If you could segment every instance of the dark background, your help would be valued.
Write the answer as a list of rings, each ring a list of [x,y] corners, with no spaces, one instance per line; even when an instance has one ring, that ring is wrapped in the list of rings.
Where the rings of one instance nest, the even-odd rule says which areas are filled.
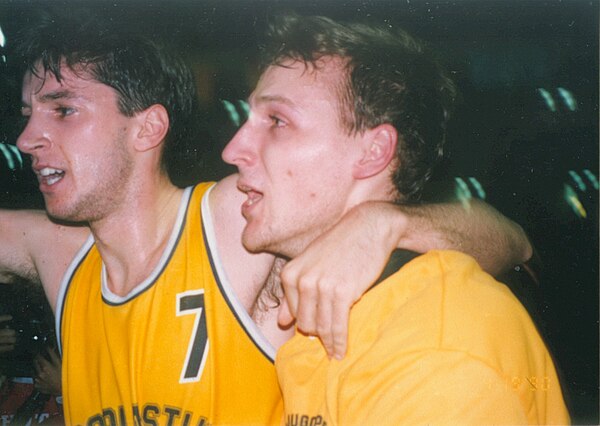
[[[542,265],[539,285],[517,272],[506,278],[531,311],[554,354],[574,424],[598,424],[598,189],[593,180],[598,178],[598,1],[513,1],[425,1],[407,0],[385,1],[121,1],[99,2],[0,0],[0,25],[7,40],[0,61],[0,143],[0,205],[7,207],[44,207],[26,160],[12,150],[22,122],[19,117],[20,76],[15,75],[9,52],[12,37],[40,10],[49,8],[65,14],[82,5],[110,18],[137,32],[168,41],[187,58],[195,73],[203,114],[199,118],[198,143],[183,150],[173,181],[181,185],[221,177],[233,170],[222,164],[219,153],[236,128],[222,101],[229,101],[243,118],[244,113],[239,101],[247,98],[256,78],[256,42],[267,16],[286,9],[305,14],[324,14],[334,18],[358,18],[400,26],[435,46],[463,94],[449,132],[447,154],[428,192],[432,200],[457,191],[457,178],[461,178],[474,197],[483,198],[525,228],[537,250]],[[479,193],[470,178],[475,178],[484,192]]]

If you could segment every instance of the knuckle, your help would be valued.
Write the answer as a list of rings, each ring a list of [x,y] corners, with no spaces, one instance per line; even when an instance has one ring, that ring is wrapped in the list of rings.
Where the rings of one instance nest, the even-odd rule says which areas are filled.
[[[302,324],[297,327],[303,332],[307,334],[312,335],[316,334],[317,332],[316,328],[310,324],[304,321]]]
[[[343,336],[345,335],[347,330],[345,321],[341,318],[339,320],[334,322],[334,324],[332,324],[332,331],[335,336]]]
[[[298,287],[299,293],[304,294],[312,294],[316,292],[316,286],[314,280],[311,279],[305,276],[302,276],[298,281]]]
[[[349,298],[349,295],[343,285],[338,284],[336,285],[332,285],[333,290],[332,291],[335,298],[338,301],[346,303]]]
[[[335,283],[336,281],[328,277],[321,277],[321,278],[317,280],[315,278],[316,284],[321,291],[331,292],[335,291],[336,286]]]
[[[329,340],[331,337],[331,331],[330,327],[324,325],[318,324],[316,328],[316,333],[317,331],[318,335],[325,339]]]
[[[281,279],[284,284],[287,285],[291,285],[295,284],[297,280],[296,279],[297,274],[295,272],[290,266],[289,264],[284,268],[283,268],[280,274]]]
[[[340,348],[338,347],[343,347],[345,344],[346,343],[345,334],[342,334],[334,333],[332,338],[334,346]]]

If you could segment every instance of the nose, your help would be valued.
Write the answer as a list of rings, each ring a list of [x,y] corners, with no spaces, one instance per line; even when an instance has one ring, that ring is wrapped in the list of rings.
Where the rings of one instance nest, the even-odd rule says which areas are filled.
[[[223,150],[222,154],[222,158],[226,163],[234,165],[238,167],[245,165],[250,164],[255,156],[252,150],[252,145],[250,142],[250,131],[251,129],[248,120],[236,133]]]
[[[40,123],[32,117],[30,117],[25,127],[17,140],[17,147],[23,152],[27,154],[31,154],[40,149],[46,147],[50,144],[50,139],[48,133],[44,131]]]

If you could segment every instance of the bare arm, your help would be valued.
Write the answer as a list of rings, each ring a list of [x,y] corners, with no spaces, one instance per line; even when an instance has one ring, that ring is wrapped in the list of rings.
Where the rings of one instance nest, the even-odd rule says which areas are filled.
[[[68,265],[89,234],[89,230],[85,227],[59,225],[49,220],[45,212],[32,210],[0,210],[0,283],[10,283],[15,282],[17,278],[23,278],[28,281],[42,283],[50,304],[54,310],[59,286]]]
[[[432,249],[450,249],[463,252],[475,258],[483,269],[492,275],[496,276],[532,258],[532,247],[522,228],[489,205],[479,200],[471,200],[467,207],[460,203],[430,204],[415,206],[394,206],[387,203],[376,203],[372,206],[359,206],[359,208],[372,208],[374,212],[366,214],[378,216],[385,222],[378,225],[384,227],[388,224],[390,236],[396,239],[394,248],[400,248],[422,253]]]
[[[288,323],[293,315],[297,320],[298,328],[307,333],[319,335],[329,355],[341,357],[345,352],[348,318],[350,308],[380,275],[392,251],[397,248],[423,252],[433,249],[453,249],[472,255],[489,273],[498,274],[531,257],[532,248],[521,227],[508,219],[483,202],[475,201],[466,210],[461,203],[438,204],[411,206],[398,206],[383,202],[368,202],[355,207],[330,230],[314,241],[303,254],[290,261],[282,271],[282,279],[288,304],[280,313],[280,323]]]

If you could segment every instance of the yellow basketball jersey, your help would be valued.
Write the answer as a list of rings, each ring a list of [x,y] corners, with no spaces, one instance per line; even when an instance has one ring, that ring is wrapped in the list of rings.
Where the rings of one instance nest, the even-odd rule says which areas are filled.
[[[278,424],[282,417],[282,403],[273,362],[275,351],[260,333],[230,287],[219,261],[208,203],[209,183],[185,190],[171,239],[159,263],[149,277],[124,297],[117,296],[107,288],[102,260],[91,238],[73,261],[63,281],[57,307],[57,329],[63,357],[63,391],[66,423],[70,425],[240,425]]]

